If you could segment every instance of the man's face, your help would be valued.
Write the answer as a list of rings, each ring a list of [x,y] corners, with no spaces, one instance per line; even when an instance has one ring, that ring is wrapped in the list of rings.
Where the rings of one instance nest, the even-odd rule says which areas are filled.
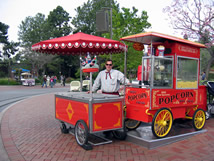
[[[106,70],[109,71],[111,70],[113,66],[112,61],[107,61],[105,65],[106,66]]]

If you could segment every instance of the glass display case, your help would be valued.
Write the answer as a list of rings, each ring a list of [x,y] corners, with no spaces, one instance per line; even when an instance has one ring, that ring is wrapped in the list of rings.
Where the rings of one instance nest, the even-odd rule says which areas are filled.
[[[194,88],[198,88],[198,68],[199,60],[195,58],[183,57],[177,57],[177,73],[176,88],[179,89],[184,89],[188,88],[189,89]]]
[[[173,58],[171,57],[161,57],[151,56],[149,57],[143,57],[142,62],[142,81],[144,85],[147,85],[151,87],[160,88],[164,87],[165,88],[172,88],[173,86]]]

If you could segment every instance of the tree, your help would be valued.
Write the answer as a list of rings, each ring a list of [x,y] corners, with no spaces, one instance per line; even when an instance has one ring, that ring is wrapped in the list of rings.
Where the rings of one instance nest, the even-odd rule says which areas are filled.
[[[106,3],[106,0],[89,0],[81,6],[77,7],[75,10],[77,13],[75,17],[73,17],[72,22],[75,28],[74,29],[74,33],[78,32],[80,31],[85,33],[90,34],[96,35],[96,12],[102,8],[100,7],[104,7],[108,5],[110,5]]]
[[[62,7],[58,6],[58,7],[49,13],[48,18],[45,18],[45,15],[39,13],[34,17],[28,17],[23,21],[22,21],[20,26],[19,27],[19,34],[18,32],[19,39],[23,48],[22,53],[24,54],[24,58],[30,62],[31,64],[32,62],[32,68],[35,69],[40,70],[38,69],[43,69],[43,73],[45,73],[46,72],[47,64],[49,64],[53,61],[55,57],[59,57],[57,56],[52,56],[54,55],[36,53],[31,50],[31,46],[36,43],[45,40],[56,37],[67,35],[71,32],[71,28],[68,24],[70,19],[69,14],[65,11],[64,11]]]
[[[12,55],[13,55],[18,51],[17,46],[18,48],[19,43],[11,41],[10,43],[8,40],[8,34],[7,36],[8,32],[9,26],[1,22],[0,23],[0,44],[2,44],[3,48],[2,47],[2,51],[0,51],[0,57],[4,56],[3,55],[8,57],[8,58]]]
[[[172,4],[171,5],[166,7],[163,11],[168,14],[168,16],[174,29],[182,31],[182,34],[186,34],[188,37],[188,39],[196,40],[197,41],[203,43],[208,47],[206,48],[209,53],[211,57],[207,63],[206,69],[206,73],[209,73],[212,63],[213,65],[214,59],[214,8],[214,4],[212,0],[195,0],[191,1],[185,0],[174,0]]]
[[[127,8],[123,8],[120,10],[119,4],[116,4],[113,10],[113,39],[118,40],[122,37],[129,35],[140,33],[146,31],[144,30],[148,28],[152,25],[146,20],[148,20],[148,16],[146,11],[142,11],[139,17],[138,15],[138,11],[139,10],[134,7],[132,7],[132,9]],[[127,44],[129,48],[128,47],[127,66],[127,71],[131,73],[133,70],[137,72],[138,65],[142,64],[141,63],[143,53],[138,51],[135,51],[132,47],[132,43],[127,43],[126,41],[126,46]],[[123,71],[124,69],[124,61],[123,57],[124,53],[123,53],[119,55],[114,55],[112,59],[116,64],[119,70]],[[104,35],[109,38],[110,37],[109,33]]]
[[[9,26],[1,22],[0,23],[0,43],[4,43],[4,44],[8,43],[8,36],[7,33],[8,35],[8,30]]]
[[[48,16],[47,21],[48,24],[50,37],[54,38],[57,37],[65,36],[70,34],[72,30],[71,26],[69,26],[70,18],[69,13],[64,10],[61,6],[57,6],[57,8],[50,12]]]
[[[138,16],[138,11],[134,6],[132,9],[126,8],[122,8],[121,10],[119,5],[116,1],[112,0],[112,4],[107,3],[105,3],[109,1],[99,0],[88,0],[86,4],[85,2],[82,6],[80,6],[76,9],[77,15],[77,16],[73,18],[72,23],[75,27],[75,32],[81,31],[90,34],[99,35],[100,37],[100,34],[96,32],[96,13],[99,9],[100,11],[102,7],[111,7],[112,9],[112,22],[113,37],[111,37],[115,40],[119,40],[121,37],[142,32],[147,28],[148,28],[152,25],[151,24],[147,22],[148,17],[146,11],[142,11],[140,16]],[[129,48],[128,55],[128,70],[134,69],[138,69],[137,68],[141,61],[142,53],[140,54],[132,49],[133,48]],[[124,61],[124,53],[120,54],[116,54],[113,56],[113,60],[116,68],[122,71],[123,71],[124,65],[123,67]],[[102,69],[104,66],[105,58],[110,57],[105,55],[99,57],[99,62]],[[105,33],[107,34],[102,34],[103,37],[110,38],[110,33]]]
[[[31,50],[31,46],[36,43],[49,38],[47,32],[48,34],[48,27],[47,22],[44,15],[40,13],[39,13],[34,17],[26,17],[24,21],[21,22],[21,25],[19,25],[19,31],[18,33],[19,39],[21,42],[21,46],[23,47],[21,53],[22,51],[22,57],[23,61],[26,61],[32,64],[32,68],[36,74],[37,76],[38,74],[38,70],[43,68],[45,73],[44,65],[52,60],[54,56],[52,55],[40,54],[36,53]]]

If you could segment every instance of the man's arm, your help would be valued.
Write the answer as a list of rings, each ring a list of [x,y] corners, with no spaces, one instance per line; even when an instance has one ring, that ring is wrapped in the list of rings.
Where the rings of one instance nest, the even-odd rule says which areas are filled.
[[[100,88],[101,82],[101,72],[100,72],[95,80],[95,81],[92,88],[92,92],[96,92],[94,91],[98,90],[99,86]]]
[[[121,84],[122,83],[123,84],[129,84],[130,82],[126,77],[125,79],[125,83],[124,82],[124,74],[123,73],[119,71],[118,76],[118,78]]]

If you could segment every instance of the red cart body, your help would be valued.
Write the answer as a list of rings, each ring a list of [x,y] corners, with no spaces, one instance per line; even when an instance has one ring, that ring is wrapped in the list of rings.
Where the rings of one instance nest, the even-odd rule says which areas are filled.
[[[138,67],[138,76],[139,86],[131,86],[126,88],[125,96],[126,110],[126,117],[130,119],[146,122],[152,122],[153,132],[157,137],[165,137],[169,132],[172,124],[172,120],[182,118],[195,119],[194,124],[198,124],[199,119],[203,125],[195,125],[197,130],[201,129],[205,123],[204,118],[204,112],[207,108],[207,100],[206,87],[199,85],[200,75],[200,48],[204,48],[205,46],[201,44],[178,38],[171,36],[153,32],[149,32],[125,37],[120,39],[122,40],[149,46],[147,52],[145,49],[142,61],[142,65]]]
[[[91,133],[95,133],[97,132],[110,130],[119,129],[123,127],[123,99],[118,96],[112,95],[97,94],[93,94],[93,98],[92,99],[91,95],[84,92],[71,92],[69,93],[56,94],[55,97],[55,105],[56,119],[60,119],[59,120],[70,124],[75,126],[78,120],[82,120],[86,123],[89,128],[89,132]]]

